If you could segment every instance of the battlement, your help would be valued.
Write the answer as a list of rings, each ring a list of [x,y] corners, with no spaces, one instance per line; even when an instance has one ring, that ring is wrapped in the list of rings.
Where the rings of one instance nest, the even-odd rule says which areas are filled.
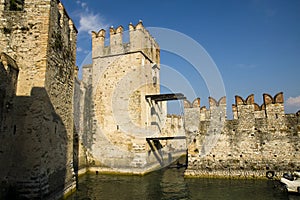
[[[280,92],[273,97],[267,93],[263,94],[263,104],[259,105],[255,102],[254,98],[254,94],[250,94],[245,100],[241,96],[235,95],[235,104],[232,104],[233,119],[241,119],[246,117],[255,119],[266,118],[274,118],[276,119],[284,117],[284,99],[283,94],[284,93]],[[200,102],[200,98],[196,98],[193,102],[187,101],[189,100],[184,100],[184,107],[187,111],[192,109],[200,113],[200,121],[209,120],[212,110],[218,109],[222,109],[222,110],[226,109],[226,97],[222,97],[218,101],[211,97],[209,97],[209,109],[207,109],[205,105],[201,107]]]
[[[270,95],[265,93],[264,95],[263,93],[263,104],[259,106],[254,100],[254,95],[252,94],[248,96],[245,100],[241,97],[239,96],[235,96],[235,104],[232,105],[232,108],[234,119],[238,119],[242,115],[254,115],[254,118],[271,118],[275,116],[277,118],[280,116],[284,116],[284,104],[283,106],[284,100],[283,94],[284,93],[280,92],[274,96],[274,98]]]
[[[92,31],[92,46],[93,58],[100,57],[112,56],[122,54],[133,52],[141,52],[151,61],[159,63],[159,45],[151,35],[148,30],[146,30],[141,20],[135,27],[131,22],[129,25],[129,43],[124,42],[123,36],[125,32],[123,26],[119,26],[115,29],[113,26],[109,28],[109,42],[109,46],[105,46],[106,34],[106,30],[102,29],[97,32]]]
[[[58,4],[57,2],[57,8],[58,6],[59,13],[58,17],[61,29],[62,28],[64,28],[64,26],[68,26],[70,33],[76,33],[77,35],[78,31],[74,24],[72,19],[70,18],[63,5],[59,0],[57,0]],[[70,40],[75,39],[71,37]]]
[[[201,106],[200,102],[201,102],[200,98],[196,98],[192,103],[190,101],[186,100],[184,100],[184,107],[186,111],[186,113],[189,112],[189,113],[193,112],[194,114],[199,115],[200,122],[201,121],[208,121],[213,117],[219,116],[217,117],[220,119],[225,119],[226,115],[226,97],[221,97],[218,101],[212,97],[209,97],[209,109],[205,106]]]
[[[207,107],[206,106],[202,106],[201,108],[200,102],[201,102],[200,98],[195,98],[197,99],[194,99],[192,103],[186,99],[184,101],[184,108],[200,108],[200,110],[202,110]],[[218,101],[212,97],[208,97],[209,101],[209,107],[212,108],[226,105],[226,97],[224,96],[225,97],[221,97]]]
[[[217,101],[210,97],[209,102],[210,110],[205,107],[195,106],[188,101],[184,102],[185,108],[185,128],[188,147],[188,167],[184,174],[193,176],[230,177],[260,177],[264,176],[266,170],[274,169],[277,171],[284,171],[293,170],[298,163],[299,151],[299,139],[300,127],[299,123],[300,111],[295,114],[284,114],[284,100],[282,91],[274,96],[267,94],[263,94],[263,103],[260,107],[255,101],[253,93],[245,99],[240,96],[235,96],[235,104],[231,105],[234,116],[234,120],[224,120],[222,106],[226,107],[226,102],[224,97]],[[284,164],[286,163],[297,163],[295,164]]]

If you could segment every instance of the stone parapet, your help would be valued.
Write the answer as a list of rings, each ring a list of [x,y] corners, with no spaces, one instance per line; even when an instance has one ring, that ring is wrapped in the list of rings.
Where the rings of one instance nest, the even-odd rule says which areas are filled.
[[[140,52],[151,62],[160,63],[159,58],[160,60],[160,51],[158,43],[154,39],[146,29],[141,20],[135,27],[131,22],[129,25],[129,42],[125,43],[123,40],[124,28],[120,26],[116,28],[110,27],[109,32],[109,45],[105,46],[106,32],[103,28],[98,32],[92,31],[92,56],[93,58],[110,56],[115,55],[119,55],[131,53],[136,52]]]
[[[199,109],[185,107],[187,114],[185,120],[188,149],[188,168],[186,173],[188,176],[229,177],[260,177],[265,176],[266,171],[271,170],[280,173],[285,171],[300,170],[299,159],[300,159],[299,128],[299,116],[296,114],[284,114],[283,93],[279,93],[273,97],[264,93],[264,104],[258,108],[254,101],[254,95],[249,95],[246,100],[238,96],[235,97],[236,102],[233,106],[233,112],[234,116],[233,120],[225,120],[221,122],[221,126],[217,126],[218,118],[212,117],[213,107],[217,102],[211,99],[210,110],[204,110],[212,115],[204,121],[199,120]],[[203,149],[207,150],[205,155]],[[221,110],[215,110],[217,113]]]

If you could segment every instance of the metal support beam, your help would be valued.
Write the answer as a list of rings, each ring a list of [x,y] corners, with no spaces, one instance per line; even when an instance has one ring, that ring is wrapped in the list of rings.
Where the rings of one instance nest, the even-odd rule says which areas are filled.
[[[147,99],[151,98],[150,99],[156,102],[158,101],[162,101],[177,100],[182,100],[187,98],[183,95],[185,94],[179,93],[170,93],[168,94],[160,94],[150,95],[146,95],[145,98]]]
[[[147,141],[154,140],[152,141],[157,140],[169,140],[182,139],[186,139],[186,136],[175,136],[173,137],[158,137],[146,138]]]

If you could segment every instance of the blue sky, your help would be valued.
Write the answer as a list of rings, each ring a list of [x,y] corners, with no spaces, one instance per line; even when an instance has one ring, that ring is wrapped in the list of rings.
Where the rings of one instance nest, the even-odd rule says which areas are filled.
[[[158,27],[171,29],[184,34],[196,41],[206,50],[215,63],[222,77],[226,92],[228,108],[234,103],[234,96],[238,95],[244,98],[253,93],[258,104],[262,104],[262,94],[267,93],[273,96],[280,91],[284,92],[286,114],[300,110],[300,0],[225,0],[189,1],[175,0],[145,1],[141,0],[121,1],[69,0],[61,0],[69,15],[73,20],[78,30],[77,64],[79,67],[90,62],[89,55],[91,51],[91,30],[98,31],[103,28],[107,29],[111,26],[117,27],[121,25],[127,30],[130,22],[136,25],[141,18],[145,27]],[[161,51],[161,64],[170,67],[189,80],[196,94],[191,94],[182,87],[178,86],[178,91],[186,94],[191,101],[198,95],[201,99],[201,105],[206,105],[209,94],[204,79],[193,70],[193,66],[185,59],[168,52]],[[171,81],[175,79],[162,69],[161,79]],[[163,92],[167,90],[162,88]]]

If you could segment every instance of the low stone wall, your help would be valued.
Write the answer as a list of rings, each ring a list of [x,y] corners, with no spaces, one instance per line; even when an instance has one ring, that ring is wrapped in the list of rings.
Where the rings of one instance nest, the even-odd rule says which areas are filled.
[[[149,155],[147,159],[149,161],[145,166],[141,167],[135,167],[137,168],[131,167],[132,168],[127,167],[123,168],[119,167],[115,168],[113,167],[97,166],[93,166],[87,167],[85,173],[87,172],[108,174],[115,174],[136,175],[144,175],[154,171],[165,167],[174,162],[181,157],[186,154],[186,151],[182,150],[171,154],[169,153],[165,153],[161,156],[159,161],[158,161],[156,156],[153,155]]]
[[[202,170],[191,170],[187,169],[184,174],[186,178],[208,178],[235,179],[266,179],[267,170],[259,170],[255,171],[249,170],[229,170],[231,169],[225,170],[216,170],[212,171]],[[281,176],[285,172],[276,172],[273,178],[275,178],[275,179]]]

